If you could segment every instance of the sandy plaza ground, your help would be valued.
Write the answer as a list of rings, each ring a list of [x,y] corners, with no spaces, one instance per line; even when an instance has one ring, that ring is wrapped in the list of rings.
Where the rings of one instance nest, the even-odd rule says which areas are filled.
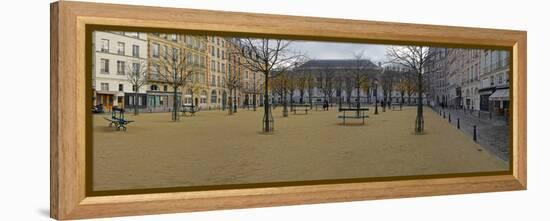
[[[473,172],[502,171],[509,169],[507,163],[483,149],[467,135],[456,128],[429,108],[425,108],[425,135],[415,135],[413,131],[416,108],[410,107],[397,111],[380,111],[380,115],[373,115],[373,107],[369,113],[370,117],[364,125],[342,125],[335,108],[328,111],[311,111],[308,115],[290,113],[288,118],[283,118],[281,106],[273,111],[275,123],[275,134],[267,135],[261,133],[262,108],[257,111],[239,109],[237,113],[230,116],[224,111],[202,111],[191,117],[183,117],[177,122],[170,121],[170,113],[144,113],[134,116],[129,111],[125,117],[136,122],[129,124],[127,132],[115,131],[104,118],[110,114],[95,114],[93,121],[93,190],[111,190],[255,183],[357,178]]]

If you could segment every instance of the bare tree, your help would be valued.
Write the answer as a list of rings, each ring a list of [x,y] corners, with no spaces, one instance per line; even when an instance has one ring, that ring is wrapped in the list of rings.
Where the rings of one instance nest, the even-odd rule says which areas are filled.
[[[293,91],[295,90],[295,83],[292,78],[293,77],[290,73],[286,72],[282,72],[284,73],[279,73],[276,77],[272,78],[272,89],[275,93],[279,95],[282,101],[283,109],[282,108],[282,113],[283,117],[288,117],[288,106],[289,100],[289,96],[292,102]]]
[[[337,96],[338,96],[338,108],[339,110],[342,106],[342,93],[344,90],[345,76],[339,75],[335,76],[334,76],[332,80],[334,82],[333,85],[335,91]]]
[[[228,113],[231,115],[236,112],[237,104],[236,98],[237,96],[237,90],[242,87],[242,80],[240,75],[239,72],[234,69],[235,70],[229,70],[227,74],[225,75],[224,76],[225,87],[229,90],[229,99],[228,101],[230,106],[229,111]]]
[[[348,106],[352,105],[351,104],[351,97],[354,87],[352,76],[350,73],[344,72],[342,77],[342,81],[343,89],[344,90],[346,94],[346,98]]]
[[[173,97],[172,120],[176,122],[179,118],[178,111],[178,90],[184,88],[189,81],[195,72],[192,67],[192,63],[188,61],[187,56],[184,56],[184,52],[179,48],[174,48],[170,51],[165,51],[169,49],[167,47],[159,53],[160,58],[156,59],[150,59],[156,76],[162,81],[166,83],[172,87],[173,91]]]
[[[357,99],[356,107],[360,109],[360,92],[361,88],[364,84],[368,83],[368,79],[367,66],[370,61],[369,60],[364,58],[364,52],[359,52],[361,53],[354,53],[354,65],[352,69],[350,71],[349,76],[353,84],[355,89],[356,89]]]
[[[429,48],[425,46],[394,46],[388,48],[386,52],[386,56],[390,63],[400,65],[407,68],[413,72],[416,76],[416,86],[418,99],[417,100],[417,114],[415,122],[415,134],[422,134],[424,131],[423,104],[422,98],[423,92],[423,74],[425,74],[425,68],[428,63],[430,59],[431,53],[429,53]]]
[[[307,76],[308,77],[305,73],[300,71],[301,72],[295,72],[293,78],[295,85],[298,90],[300,98],[299,101],[299,103],[303,103],[303,99],[307,88],[308,80]]]
[[[399,101],[400,107],[401,110],[403,105],[405,93],[407,89],[407,77],[406,73],[402,73],[397,79],[396,85],[395,85],[394,89],[399,92],[400,98],[400,103]]]
[[[138,115],[138,108],[136,104],[137,104],[139,89],[148,82],[148,72],[147,65],[144,61],[138,60],[136,61],[132,61],[130,65],[129,63],[125,69],[130,70],[126,74],[126,80],[131,86],[134,93],[133,96],[133,101],[134,115]]]
[[[382,107],[385,112],[385,109],[387,105],[390,109],[391,107],[392,100],[391,96],[391,93],[394,88],[395,79],[398,73],[396,71],[388,70],[384,70],[384,71],[381,76],[381,84],[383,92],[383,100],[384,104]]]
[[[336,82],[337,80],[334,75],[334,70],[333,70],[329,68],[324,68],[326,69],[321,70],[319,74],[319,80],[318,85],[322,92],[325,100],[327,100],[332,103],[332,97],[336,88],[336,84],[340,83],[341,82]],[[341,86],[339,89],[341,90]]]
[[[277,75],[271,71],[277,68],[285,68],[290,66],[299,55],[290,51],[289,48],[292,42],[279,39],[274,39],[262,38],[260,39],[246,38],[237,39],[241,47],[238,51],[230,53],[237,53],[245,59],[240,59],[242,65],[243,65],[251,71],[256,72],[263,73],[264,77],[264,114],[262,127],[264,132],[273,132],[274,128],[269,99],[269,79]]]

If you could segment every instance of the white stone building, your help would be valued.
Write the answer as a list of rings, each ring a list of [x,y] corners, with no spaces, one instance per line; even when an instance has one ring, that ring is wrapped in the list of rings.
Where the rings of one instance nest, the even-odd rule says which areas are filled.
[[[110,32],[95,31],[93,34],[93,43],[92,72],[93,78],[92,87],[94,96],[93,99],[93,105],[101,105],[105,111],[109,111],[115,106],[123,108],[131,106],[135,104],[141,107],[146,107],[146,94],[145,96],[146,84],[139,89],[137,98],[134,102],[134,90],[127,76],[131,70],[134,70],[143,65],[147,65],[147,35],[143,33],[131,32],[122,32],[108,31]]]

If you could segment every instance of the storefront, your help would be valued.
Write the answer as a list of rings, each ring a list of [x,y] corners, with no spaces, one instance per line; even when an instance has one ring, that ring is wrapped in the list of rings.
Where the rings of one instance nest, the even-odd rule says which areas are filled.
[[[167,112],[172,109],[171,108],[173,104],[171,103],[169,98],[173,96],[173,92],[152,91],[148,91],[147,94],[147,111],[150,112]]]
[[[505,114],[509,109],[509,88],[497,88],[494,93],[489,96],[489,100],[491,104],[492,108],[492,112],[499,114]]]
[[[109,112],[112,110],[113,106],[117,106],[122,107],[123,105],[124,104],[119,102],[123,102],[124,98],[124,94],[116,91],[96,91],[96,96],[95,105],[101,105],[104,111]]]
[[[125,93],[123,99],[124,106],[118,106],[123,108],[125,108],[124,107],[128,109],[127,112],[130,109],[134,110],[134,107],[136,107],[141,110],[146,108],[147,106],[147,102],[146,104],[147,98],[147,94],[142,93],[138,93],[136,97],[135,94],[136,93]]]
[[[490,88],[485,88],[481,89],[478,91],[480,96],[480,111],[490,111],[490,102],[489,98],[493,93],[495,90],[494,86]]]

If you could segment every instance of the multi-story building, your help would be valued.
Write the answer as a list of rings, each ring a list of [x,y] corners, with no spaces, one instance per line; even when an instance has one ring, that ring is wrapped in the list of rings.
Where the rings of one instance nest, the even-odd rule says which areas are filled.
[[[428,54],[430,55],[429,60],[426,67],[426,71],[428,88],[427,92],[429,95],[429,100],[432,106],[443,106],[447,105],[449,81],[447,73],[448,73],[448,67],[447,56],[450,49],[444,48],[430,48]]]
[[[133,70],[139,70],[141,65],[147,65],[147,35],[143,33],[131,32],[119,32],[111,31],[107,32],[97,31],[93,33],[93,43],[92,74],[94,79],[92,84],[93,92],[93,104],[102,106],[106,111],[110,111],[113,106],[121,107],[137,105],[139,107],[146,107],[145,98],[145,87],[140,88],[138,92],[137,100],[134,101],[134,90],[133,86],[128,79],[129,72]]]
[[[224,86],[224,77],[227,72],[226,69],[226,59],[227,53],[226,48],[226,42],[225,38],[216,36],[208,36],[208,42],[207,46],[208,48],[208,52],[207,61],[209,65],[208,72],[208,83],[210,87],[209,94],[210,94],[209,105],[210,108],[219,108],[224,106],[227,102],[227,93]]]
[[[501,113],[505,112],[509,104],[508,91],[509,85],[508,81],[509,75],[509,53],[503,50],[465,49],[456,48],[448,49],[432,48],[430,52],[437,53],[445,51],[445,56],[433,56],[431,61],[427,67],[429,74],[429,83],[436,102],[439,106],[448,106],[456,108]]]
[[[448,65],[449,80],[448,95],[451,101],[449,105],[456,108],[476,110],[479,110],[479,94],[478,92],[479,88],[480,62],[481,50],[477,49],[449,49],[448,58]],[[443,60],[442,63],[446,63]]]
[[[150,75],[149,73],[147,96],[147,110],[152,112],[161,111],[170,111],[175,98],[178,105],[194,105],[205,108],[208,104],[208,94],[209,86],[206,81],[208,73],[206,65],[207,55],[207,47],[206,36],[199,36],[175,34],[155,33],[149,33],[148,37],[149,55],[148,53]],[[190,73],[183,88],[179,88],[174,98],[174,85],[168,80],[162,77],[161,73],[156,73],[161,69],[159,59],[173,58],[176,57],[187,64],[180,66]]]
[[[481,51],[480,67],[481,71],[480,78],[479,92],[480,96],[480,110],[503,114],[508,111],[509,101],[509,91],[510,61],[510,55],[508,51],[500,50],[490,50],[489,49]]]

